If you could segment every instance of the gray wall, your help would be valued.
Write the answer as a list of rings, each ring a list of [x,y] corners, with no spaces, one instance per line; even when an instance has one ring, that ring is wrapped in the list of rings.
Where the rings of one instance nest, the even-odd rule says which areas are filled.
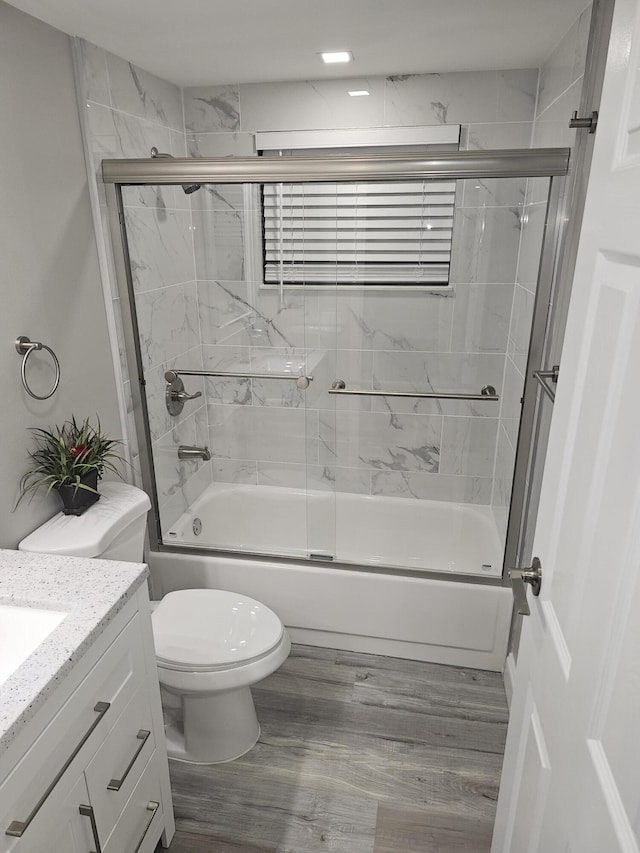
[[[71,417],[99,416],[104,429],[115,439],[120,436],[120,423],[105,312],[87,184],[87,180],[75,94],[70,42],[66,35],[0,2],[0,185],[3,189],[0,210],[0,270],[3,296],[0,324],[3,357],[0,378],[2,452],[0,467],[3,488],[0,493],[0,547],[14,548],[19,540],[58,510],[58,497],[38,497],[11,512],[18,494],[18,483],[27,463],[26,449],[32,443],[28,427],[47,427]],[[20,333],[52,346],[59,359],[63,376],[58,391],[50,400],[42,402],[29,398],[20,383],[20,359],[12,343]],[[54,376],[44,355],[36,352],[29,375],[35,390],[44,393]]]

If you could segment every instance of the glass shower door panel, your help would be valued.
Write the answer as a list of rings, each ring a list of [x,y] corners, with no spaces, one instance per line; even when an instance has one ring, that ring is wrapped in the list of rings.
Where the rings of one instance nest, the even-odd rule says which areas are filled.
[[[449,285],[338,289],[336,315],[336,376],[348,389],[360,389],[373,394],[335,396],[333,419],[321,426],[321,440],[334,445],[336,456],[336,561],[440,572],[497,576],[501,574],[522,395],[546,206],[546,186],[519,178],[457,182]],[[420,393],[463,393],[480,399],[430,399]],[[482,399],[482,388],[492,385],[499,399]],[[408,397],[379,394],[386,390]]]
[[[310,549],[327,550],[314,518],[326,513],[327,500],[314,502],[311,514],[307,500],[308,458],[317,461],[317,415],[309,410],[309,400],[318,385],[300,378],[313,373],[320,360],[315,348],[308,346],[306,291],[264,286],[259,248],[259,188],[248,185],[205,185],[187,197],[179,187],[124,189],[125,216],[152,456],[163,542],[257,554],[307,558]],[[166,371],[177,371],[189,396],[181,412],[172,416],[166,408]]]

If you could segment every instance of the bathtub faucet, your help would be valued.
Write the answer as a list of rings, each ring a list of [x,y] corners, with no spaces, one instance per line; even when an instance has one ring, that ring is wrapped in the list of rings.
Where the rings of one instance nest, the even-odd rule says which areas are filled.
[[[200,457],[203,461],[209,461],[211,458],[211,454],[208,447],[188,446],[179,446],[178,451],[178,458],[181,460],[186,460]]]

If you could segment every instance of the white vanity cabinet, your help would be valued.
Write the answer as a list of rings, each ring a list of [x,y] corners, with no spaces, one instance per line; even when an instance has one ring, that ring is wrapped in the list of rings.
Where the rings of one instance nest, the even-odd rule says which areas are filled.
[[[167,847],[174,831],[174,825],[163,726],[147,591],[144,583],[117,613],[29,721],[23,726],[0,759],[0,853],[153,853],[159,840]]]

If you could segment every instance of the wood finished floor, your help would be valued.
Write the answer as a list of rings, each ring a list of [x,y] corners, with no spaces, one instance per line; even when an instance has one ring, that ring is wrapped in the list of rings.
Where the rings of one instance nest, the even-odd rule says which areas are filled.
[[[244,757],[228,764],[207,767],[170,762],[177,830],[170,853],[315,853],[320,850],[347,853],[480,853],[489,851],[506,732],[507,708],[501,675],[493,673],[297,645],[281,669],[254,688],[253,693],[261,729],[259,744]]]

